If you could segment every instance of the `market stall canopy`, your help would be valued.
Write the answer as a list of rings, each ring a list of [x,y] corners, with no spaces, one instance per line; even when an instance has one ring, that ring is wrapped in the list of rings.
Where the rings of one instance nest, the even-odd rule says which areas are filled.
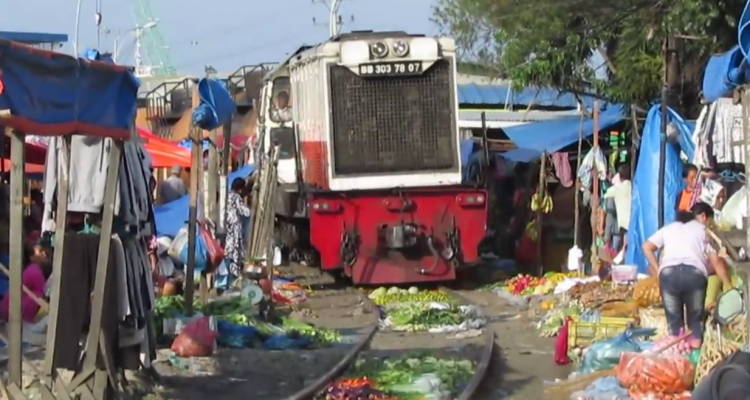
[[[0,110],[10,111],[10,115],[2,118],[4,125],[26,133],[42,135],[62,135],[83,132],[90,135],[127,139],[131,137],[130,128],[135,115],[139,82],[127,67],[103,62],[80,59],[66,55],[34,48],[5,40],[0,40],[0,72]]]
[[[584,118],[582,126],[580,115],[552,120],[535,122],[504,128],[505,135],[518,147],[503,154],[506,159],[519,162],[528,162],[540,157],[543,152],[551,153],[559,150],[577,141],[580,132],[585,139],[594,133],[594,124],[592,118]],[[621,121],[625,118],[622,107],[618,105],[610,105],[600,111],[598,118],[598,129],[604,129]]]
[[[34,180],[41,180],[43,177],[45,167],[43,163],[39,164],[27,163],[25,166],[26,178]],[[12,165],[10,160],[6,159],[2,159],[2,171],[6,172],[10,171]],[[33,174],[33,176],[29,176],[28,174]]]

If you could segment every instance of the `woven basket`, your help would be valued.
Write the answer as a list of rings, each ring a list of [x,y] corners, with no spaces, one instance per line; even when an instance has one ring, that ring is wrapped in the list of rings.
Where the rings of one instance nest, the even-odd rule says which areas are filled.
[[[747,331],[744,316],[738,316],[729,327],[736,332],[740,332],[740,337],[732,340],[724,338],[719,339],[719,335],[712,318],[708,318],[702,344],[700,356],[696,369],[694,382],[696,385],[721,361],[733,352],[742,349],[747,339]]]
[[[665,337],[669,334],[667,322],[664,309],[660,308],[650,308],[646,309],[640,309],[639,312],[640,326],[644,328],[656,328],[656,334],[653,340],[658,340]]]

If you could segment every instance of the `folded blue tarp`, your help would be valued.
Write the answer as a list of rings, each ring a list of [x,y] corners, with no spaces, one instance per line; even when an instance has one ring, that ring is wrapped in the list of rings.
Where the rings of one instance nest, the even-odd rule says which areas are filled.
[[[131,125],[135,115],[139,82],[127,68],[103,62],[78,59],[67,55],[36,49],[5,40],[0,40],[0,72],[0,110],[11,110],[11,116],[3,118],[3,124],[24,132],[43,135],[60,135],[84,132],[91,135],[129,138]]]
[[[658,204],[660,195],[664,196],[664,223],[668,224],[674,221],[676,213],[675,207],[677,197],[684,186],[682,178],[683,163],[680,157],[680,150],[684,151],[690,160],[694,154],[694,145],[691,140],[693,124],[686,121],[678,114],[670,109],[668,115],[668,121],[676,126],[679,132],[678,145],[667,143],[666,151],[664,192],[660,194],[658,189],[661,130],[661,117],[660,106],[656,105],[649,110],[642,134],[641,145],[632,185],[632,201],[630,225],[628,231],[628,244],[626,254],[626,264],[637,265],[639,273],[648,273],[647,263],[641,249],[641,244],[658,230]]]
[[[231,119],[236,109],[236,106],[224,83],[219,80],[204,78],[198,82],[198,92],[200,99],[200,104],[193,110],[192,117],[193,124],[205,130],[212,130],[218,128]]]
[[[181,198],[165,204],[154,207],[154,211],[157,234],[159,236],[167,236],[174,237],[182,226],[188,221],[189,209],[189,194]],[[227,187],[229,187],[234,179],[241,178],[247,178],[255,169],[255,165],[247,164],[237,170],[231,173],[227,177]]]
[[[707,63],[704,73],[702,88],[704,99],[710,102],[715,101],[722,97],[729,96],[736,87],[748,81],[748,76],[747,71],[742,71],[742,66],[744,59],[740,45],[725,53],[712,56]]]

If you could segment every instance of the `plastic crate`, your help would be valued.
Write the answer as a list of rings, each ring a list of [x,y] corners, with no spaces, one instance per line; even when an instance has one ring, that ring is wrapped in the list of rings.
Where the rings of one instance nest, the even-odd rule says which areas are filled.
[[[613,265],[612,268],[612,274],[611,272],[612,281],[616,283],[623,283],[632,282],[637,279],[638,270],[636,265]]]
[[[612,338],[618,335],[628,328],[635,324],[635,319],[631,318],[602,317],[599,322],[580,322],[577,317],[571,317],[568,333],[568,348],[589,346],[595,340]]]

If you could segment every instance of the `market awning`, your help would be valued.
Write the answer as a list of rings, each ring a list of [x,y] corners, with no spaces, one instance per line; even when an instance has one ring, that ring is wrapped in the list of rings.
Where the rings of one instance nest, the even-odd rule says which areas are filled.
[[[502,154],[507,159],[520,162],[527,162],[539,157],[544,152],[552,153],[578,141],[579,133],[585,138],[591,136],[594,130],[593,119],[585,118],[582,126],[580,116],[536,122],[504,128],[504,132],[518,148]],[[621,121],[625,116],[620,106],[611,106],[600,112],[598,118],[598,129],[604,129]]]
[[[155,135],[144,128],[138,127],[138,132],[141,138],[145,139],[144,147],[151,157],[152,165],[153,168],[169,168],[178,165],[185,168],[190,167],[191,163],[191,156],[190,152],[176,144]]]

